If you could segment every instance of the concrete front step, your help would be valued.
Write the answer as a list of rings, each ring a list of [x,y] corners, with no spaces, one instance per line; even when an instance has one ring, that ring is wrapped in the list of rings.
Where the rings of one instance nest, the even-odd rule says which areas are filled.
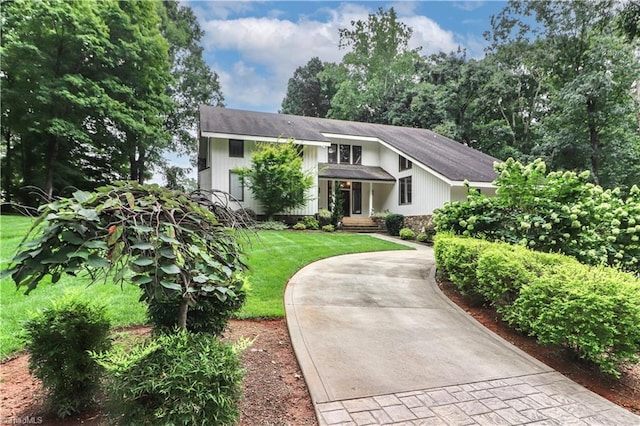
[[[349,226],[343,225],[342,230],[343,231],[347,232],[362,233],[372,233],[381,232],[382,230],[380,227],[376,226]]]

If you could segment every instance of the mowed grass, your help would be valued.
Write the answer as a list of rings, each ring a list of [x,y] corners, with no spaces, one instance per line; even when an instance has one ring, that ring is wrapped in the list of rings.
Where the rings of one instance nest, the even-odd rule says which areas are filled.
[[[241,318],[272,317],[284,317],[284,290],[288,281],[298,270],[315,261],[329,257],[345,254],[391,250],[409,249],[405,246],[382,240],[369,235],[341,233],[311,232],[279,231],[260,231],[258,241],[253,241],[252,246],[248,251],[248,272],[249,284],[247,301],[237,316]]]
[[[22,328],[22,323],[34,312],[50,306],[52,301],[64,294],[71,293],[83,295],[89,300],[96,301],[107,306],[109,315],[114,327],[121,327],[145,323],[145,306],[138,301],[140,294],[139,289],[133,285],[120,287],[109,282],[100,281],[92,284],[89,277],[81,275],[77,277],[63,276],[57,284],[51,284],[50,277],[45,277],[40,283],[37,288],[28,295],[24,295],[24,289],[16,290],[16,286],[10,277],[6,277],[0,280],[0,359],[3,360],[13,352],[23,347],[19,334]],[[0,219],[0,269],[5,270],[11,259],[16,253],[17,247],[30,227],[32,221],[28,218],[2,215]]]
[[[240,318],[284,317],[283,293],[287,282],[299,269],[317,260],[337,255],[373,251],[406,249],[406,247],[366,235],[316,232],[260,231],[247,247],[246,254],[249,270],[246,274],[248,278],[248,297],[245,305],[237,315]],[[22,289],[18,291],[10,276],[0,280],[0,360],[4,360],[12,353],[24,347],[20,337],[21,325],[33,312],[50,306],[52,301],[66,293],[77,293],[107,306],[113,327],[123,327],[145,323],[145,305],[139,302],[139,289],[133,285],[121,287],[108,282],[98,282],[91,284],[91,280],[86,276],[73,277],[65,275],[57,284],[52,284],[47,276],[27,297]],[[17,248],[32,223],[29,218],[2,215],[0,219],[0,270],[6,269]]]

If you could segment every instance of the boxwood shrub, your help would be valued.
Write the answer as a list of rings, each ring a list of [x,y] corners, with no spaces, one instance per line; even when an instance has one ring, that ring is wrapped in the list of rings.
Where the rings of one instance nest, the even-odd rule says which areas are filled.
[[[404,215],[398,214],[388,214],[385,219],[385,225],[387,230],[390,235],[394,236],[398,236],[400,231],[404,224],[404,219],[405,219]]]
[[[416,236],[415,232],[409,228],[403,228],[399,231],[399,235],[401,239],[406,240],[413,240],[417,237]]]
[[[452,282],[462,294],[471,296],[479,294],[477,290],[476,281],[476,272],[478,256],[482,246],[487,246],[489,243],[476,239],[455,237],[451,234],[443,233],[437,236],[434,246],[435,257],[439,275],[444,278]]]
[[[476,268],[476,291],[487,301],[494,305],[499,313],[503,313],[506,308],[517,298],[522,287],[529,284],[533,279],[548,274],[552,274],[558,266],[569,264],[578,264],[576,260],[571,257],[533,251],[521,246],[516,246],[503,243],[492,243],[479,252]]]
[[[559,254],[535,252],[524,247],[454,236],[450,234],[438,234],[435,244],[435,256],[439,274],[454,283],[461,293],[469,295],[479,295],[487,302],[492,303],[511,325],[537,338],[540,343],[561,345],[573,351],[577,357],[594,362],[602,371],[618,376],[620,365],[639,361],[640,341],[640,278],[610,267],[583,265],[573,258]]]
[[[575,263],[556,268],[554,273],[535,278],[528,286],[522,288],[519,296],[507,313],[506,320],[534,336],[543,344],[557,344],[571,349],[578,357],[592,361],[604,372],[619,376],[618,365],[637,362],[640,349],[640,281],[629,274],[605,267],[591,267]]]

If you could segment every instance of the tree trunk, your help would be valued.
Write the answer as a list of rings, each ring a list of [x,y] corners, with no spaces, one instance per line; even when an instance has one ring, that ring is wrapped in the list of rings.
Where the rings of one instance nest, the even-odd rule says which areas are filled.
[[[129,154],[129,164],[130,170],[129,175],[129,179],[133,181],[137,181],[138,180],[137,175],[137,170],[136,163],[135,152],[133,152]]]
[[[142,146],[138,146],[138,152],[137,171],[138,177],[137,175],[137,180],[139,184],[144,184],[144,175],[145,169],[146,153],[143,147]]]
[[[187,297],[183,297],[180,304],[179,308],[178,321],[178,327],[186,331],[187,318],[188,308],[189,306]]]
[[[594,181],[596,185],[600,185],[599,174],[599,133],[595,121],[596,106],[592,98],[587,101],[587,103],[589,136],[591,149],[591,166],[592,168]]]
[[[5,197],[5,201],[9,203],[11,202],[13,193],[12,181],[13,169],[13,149],[11,143],[11,131],[7,126],[7,130],[4,136],[7,142],[7,148],[4,167],[3,165],[2,170],[2,188],[4,189]]]
[[[44,187],[44,191],[49,202],[52,199],[54,171],[59,149],[59,140],[57,136],[53,135],[49,135],[49,139],[47,148],[46,161],[46,179]]]

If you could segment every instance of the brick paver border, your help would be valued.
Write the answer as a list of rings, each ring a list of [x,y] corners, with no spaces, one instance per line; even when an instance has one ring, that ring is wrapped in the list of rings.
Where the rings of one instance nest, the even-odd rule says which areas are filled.
[[[316,409],[320,426],[331,425],[461,425],[592,425],[596,426],[613,425],[640,425],[640,417],[612,403],[556,372],[549,372],[512,378],[486,381],[414,391],[317,404]]]

